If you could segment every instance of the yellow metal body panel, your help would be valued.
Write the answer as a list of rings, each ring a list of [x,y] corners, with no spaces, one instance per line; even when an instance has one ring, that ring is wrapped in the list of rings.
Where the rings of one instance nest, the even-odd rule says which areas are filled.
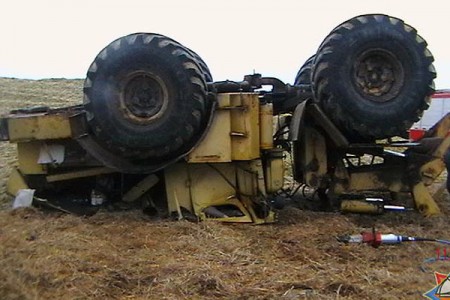
[[[437,177],[445,170],[445,165],[443,161],[443,158],[447,150],[450,146],[450,134],[444,138],[437,148],[434,150],[433,155],[434,159],[426,163],[420,168],[420,172],[422,176],[422,180],[427,186],[432,184]]]
[[[284,181],[284,170],[283,149],[275,149],[271,155],[267,160],[265,173],[266,191],[269,193],[273,193],[279,190],[283,187]]]
[[[258,193],[258,171],[251,170],[250,163],[237,163],[237,177],[240,195],[255,197]]]
[[[115,170],[105,167],[97,167],[95,168],[90,168],[79,170],[50,175],[46,177],[47,182],[53,182],[69,180],[80,178],[95,176],[117,172]]]
[[[218,106],[216,110],[214,119],[204,140],[188,156],[187,161],[191,163],[214,163],[229,162],[233,160],[252,160],[260,157],[260,137],[261,131],[266,135],[264,148],[272,148],[273,139],[272,118],[272,110],[271,105],[266,105],[264,114],[260,116],[260,109],[259,100],[257,94],[251,93],[226,93],[218,95]],[[264,129],[260,129],[260,118],[264,118],[266,124]],[[270,123],[267,121],[270,117]]]
[[[272,211],[269,212],[268,216],[263,219],[259,218],[256,214],[254,208],[257,203],[253,202],[260,196],[264,197],[267,196],[266,184],[264,175],[265,175],[261,159],[258,159],[250,161],[236,163],[237,171],[237,185],[239,190],[240,200],[247,209],[254,223],[259,224],[275,222],[275,213]]]
[[[16,142],[36,140],[59,139],[71,137],[71,128],[68,117],[63,115],[55,114],[47,115],[44,114],[40,115],[28,115],[21,117],[12,118],[8,119],[8,129],[10,142]]]
[[[44,144],[40,141],[33,141],[29,142],[21,142],[17,143],[18,159],[20,172],[25,175],[45,174],[47,173],[45,165],[38,164],[38,160],[40,152],[41,146]]]
[[[251,172],[252,168],[262,168],[260,160],[253,161],[255,162],[235,163],[199,164],[179,163],[169,167],[164,170],[169,213],[177,212],[181,219],[183,213],[182,208],[186,209],[202,220],[209,219],[225,222],[258,223],[274,222],[275,218],[273,213],[269,213],[268,217],[263,219],[258,218],[254,210],[255,203],[252,202],[250,197],[247,197],[241,194],[241,183],[237,174],[242,168],[241,164],[245,164],[250,170],[247,175],[254,179],[248,182],[248,189],[257,196],[259,187],[258,172]],[[212,218],[207,215],[206,210],[210,208],[219,208],[222,206],[234,206],[244,215],[240,216],[221,216]],[[264,179],[262,176],[262,184],[264,189]]]
[[[230,97],[231,131],[232,152],[231,156],[232,160],[250,160],[259,158],[260,154],[260,143],[259,112],[259,102],[258,95],[254,93],[232,93],[228,94],[225,94],[224,97]]]
[[[231,162],[231,135],[230,137],[231,127],[230,110],[224,109],[222,108],[230,106],[230,98],[224,94],[218,94],[218,106],[216,110],[214,118],[206,136],[200,144],[189,155],[187,159],[189,163],[219,162]]]
[[[236,196],[236,189],[235,168],[234,164],[218,164],[210,165],[206,164],[196,165],[198,164],[189,166],[190,179],[191,185],[191,193],[195,211],[199,211],[209,206],[223,204],[226,199]]]
[[[445,170],[445,165],[442,159],[443,158],[437,158],[425,164],[421,167],[420,171],[422,178],[422,180],[426,186],[428,186],[434,183],[435,179]]]
[[[414,199],[416,207],[423,215],[427,216],[431,216],[440,214],[440,210],[438,206],[434,200],[426,187],[423,182],[418,183],[412,187],[412,192]]]
[[[273,149],[273,133],[274,129],[273,120],[273,103],[268,103],[266,104],[260,105],[260,148],[265,150],[266,149]]]
[[[19,171],[17,168],[13,169],[9,177],[7,184],[7,193],[11,195],[12,196],[16,196],[17,192],[21,189],[27,189],[29,188],[24,179],[22,175]]]
[[[188,171],[188,164],[182,163],[177,163],[179,164],[174,164],[164,169],[165,184],[166,188],[166,192],[168,204],[168,208],[169,212],[178,212],[181,206],[182,207],[193,213],[194,212],[191,197],[190,187],[191,185],[190,179]]]
[[[237,174],[239,193],[242,195],[249,197],[255,197],[259,195],[267,196],[263,167],[261,160],[257,159],[257,160],[242,162],[237,162]]]
[[[393,168],[389,174],[382,170],[378,171],[374,170],[369,170],[362,172],[349,173],[341,161],[336,164],[334,176],[335,179],[333,185],[333,192],[338,195],[347,192],[375,190],[387,190],[394,192],[409,191],[409,186],[406,186],[402,181],[402,177],[397,175],[404,171],[400,168],[396,170]]]
[[[399,192],[408,189],[401,183],[401,178],[399,175],[397,181],[393,180],[384,181],[380,180],[380,174],[383,175],[374,171],[369,171],[367,172],[363,172],[353,173],[350,175],[348,189],[350,191],[378,190],[387,190],[395,192]],[[397,171],[401,172],[401,168]]]
[[[441,173],[445,169],[445,165],[443,161],[443,157],[450,146],[450,137],[449,133],[450,127],[450,111],[438,122],[430,129],[425,133],[424,137],[421,141],[431,138],[432,139],[442,139],[435,149],[433,149],[432,155],[433,159],[426,163],[422,165],[420,169],[420,173],[422,176],[422,180],[426,185],[430,185]]]

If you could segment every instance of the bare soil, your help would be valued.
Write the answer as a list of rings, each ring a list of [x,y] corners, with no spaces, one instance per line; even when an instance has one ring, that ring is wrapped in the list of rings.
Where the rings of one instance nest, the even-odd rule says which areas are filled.
[[[136,210],[121,212],[101,211],[92,217],[81,217],[55,212],[44,212],[34,208],[11,210],[11,199],[5,193],[5,183],[12,166],[16,165],[15,146],[0,142],[0,299],[305,299],[421,299],[423,294],[435,285],[433,271],[450,274],[450,261],[424,263],[425,259],[435,257],[437,248],[443,251],[442,245],[427,242],[405,243],[400,245],[375,248],[357,244],[346,245],[338,242],[336,236],[370,230],[374,226],[381,232],[450,239],[450,198],[446,191],[437,200],[443,211],[443,216],[426,219],[416,212],[400,213],[387,213],[381,216],[351,215],[305,211],[290,206],[279,212],[277,223],[262,226],[208,222],[198,223],[153,219]],[[44,105],[55,107],[78,104],[82,101],[82,81],[57,79],[34,81],[0,78],[0,112],[5,113],[14,108]],[[432,189],[437,190],[443,183],[439,182]]]

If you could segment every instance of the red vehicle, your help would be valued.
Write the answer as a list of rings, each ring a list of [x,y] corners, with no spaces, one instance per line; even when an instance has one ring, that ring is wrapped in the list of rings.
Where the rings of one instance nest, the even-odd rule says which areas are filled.
[[[422,118],[418,122],[414,123],[409,132],[409,137],[411,141],[416,141],[422,137],[426,130],[430,128],[435,124],[450,111],[450,89],[446,89],[444,90],[437,90],[432,96],[432,100],[429,108],[424,113]]]

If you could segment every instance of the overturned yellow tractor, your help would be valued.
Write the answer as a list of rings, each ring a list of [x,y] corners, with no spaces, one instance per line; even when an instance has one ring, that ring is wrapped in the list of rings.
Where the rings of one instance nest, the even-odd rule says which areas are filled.
[[[446,116],[418,143],[390,142],[392,137],[402,137],[428,106],[435,76],[432,57],[425,42],[414,29],[400,20],[386,15],[363,15],[351,19],[336,27],[325,39],[314,56],[299,70],[293,86],[277,79],[256,74],[245,76],[243,81],[214,82],[206,64],[196,53],[166,36],[149,33],[136,33],[115,40],[101,51],[89,68],[84,85],[84,103],[77,106],[57,109],[35,108],[14,111],[0,119],[0,138],[17,144],[19,167],[11,174],[7,191],[14,196],[22,189],[34,189],[34,203],[45,203],[68,211],[67,200],[96,209],[105,203],[141,203],[147,211],[184,218],[263,223],[274,221],[274,208],[281,206],[286,196],[292,196],[284,184],[285,164],[292,164],[293,177],[298,184],[305,184],[317,190],[321,202],[332,208],[352,194],[388,193],[393,197],[399,193],[409,192],[413,197],[417,208],[427,215],[439,214],[439,209],[426,189],[444,168],[442,157],[450,142],[446,134],[450,126],[450,117]],[[408,149],[397,153],[386,148],[400,146]],[[262,86],[272,86],[269,91]]]

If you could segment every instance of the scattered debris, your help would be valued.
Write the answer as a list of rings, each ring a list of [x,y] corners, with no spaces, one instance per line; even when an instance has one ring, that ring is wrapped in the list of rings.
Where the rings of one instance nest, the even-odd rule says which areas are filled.
[[[34,193],[36,191],[33,189],[21,189],[18,191],[13,203],[13,209],[15,209],[21,207],[29,207],[32,205]]]

